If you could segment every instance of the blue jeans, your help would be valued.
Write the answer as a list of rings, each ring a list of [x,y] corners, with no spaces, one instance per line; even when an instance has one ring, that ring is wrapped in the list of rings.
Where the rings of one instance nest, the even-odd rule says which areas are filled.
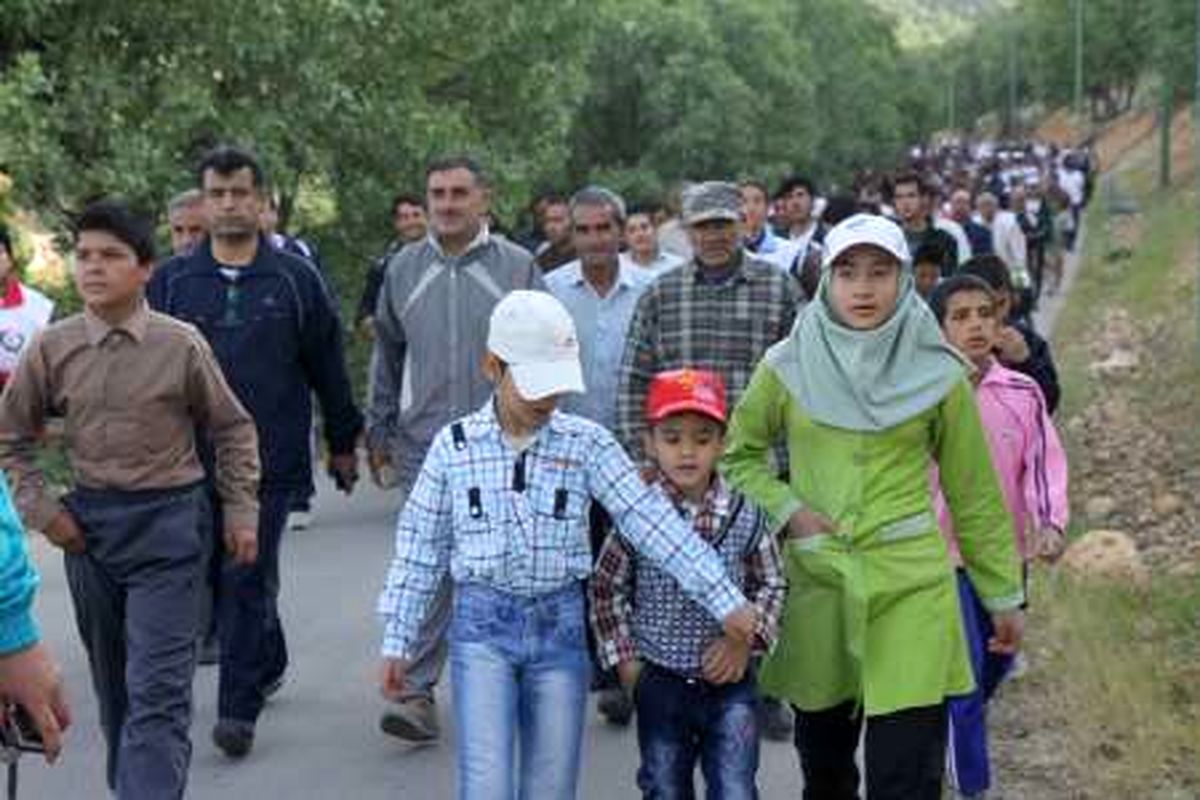
[[[590,667],[585,637],[584,594],[579,584],[536,598],[523,598],[472,583],[454,586],[454,609],[449,633],[452,689],[457,741],[458,799],[463,800],[563,800],[576,796]]]
[[[756,710],[758,699],[755,680],[751,671],[738,683],[720,686],[684,677],[647,662],[635,690],[641,763],[636,781],[646,800],[691,800],[695,797],[694,774],[697,760],[703,772],[709,800],[736,800],[757,798],[756,776],[759,760],[759,735]]]

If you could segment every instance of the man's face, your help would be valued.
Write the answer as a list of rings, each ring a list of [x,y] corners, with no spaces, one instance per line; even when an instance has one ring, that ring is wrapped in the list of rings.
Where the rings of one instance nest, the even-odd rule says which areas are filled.
[[[625,237],[627,245],[633,252],[645,255],[654,253],[657,249],[657,239],[654,225],[649,215],[639,212],[628,217],[625,227]]]
[[[757,236],[765,224],[768,208],[767,197],[760,187],[752,185],[744,185],[740,190],[742,202],[741,206],[743,233],[748,237]]]
[[[943,329],[947,341],[958,349],[974,363],[980,365],[988,359],[996,343],[997,324],[996,305],[991,295],[985,292],[976,290],[958,291],[947,299]]]
[[[953,219],[960,222],[966,221],[970,217],[971,211],[971,197],[969,192],[960,189],[952,193],[950,200],[950,208]]]
[[[542,218],[542,228],[547,241],[554,246],[564,246],[571,238],[572,232],[569,206],[564,203],[550,203],[545,208]]]
[[[1010,191],[1010,204],[1012,209],[1019,212],[1024,211],[1027,198],[1026,190],[1024,184],[1015,184]]]
[[[7,248],[0,243],[0,282],[6,281],[13,270],[14,262]]]
[[[693,224],[688,226],[689,237],[697,260],[701,266],[720,270],[730,265],[739,249],[740,236],[738,223],[732,220],[720,219],[712,219]]]
[[[393,222],[395,231],[400,240],[407,243],[422,239],[426,235],[428,223],[424,208],[419,205],[401,202],[395,207]]]
[[[813,205],[813,198],[808,189],[802,186],[797,186],[780,198],[782,213],[789,224],[799,226],[807,224],[811,218]]]
[[[254,184],[254,173],[247,166],[224,175],[212,169],[205,170],[202,179],[202,189],[204,196],[204,213],[209,223],[211,235],[218,238],[247,238],[256,235],[259,229],[261,215],[265,206],[261,192]]]
[[[982,219],[986,222],[990,223],[994,218],[997,212],[998,206],[996,199],[992,196],[987,194],[983,194],[978,197],[976,201],[976,207]]]
[[[80,232],[76,242],[74,276],[77,289],[85,304],[93,310],[102,311],[127,308],[136,300],[151,274],[151,265],[140,263],[134,249],[110,232],[98,230],[86,230]]]
[[[172,251],[176,256],[189,252],[207,235],[208,226],[204,208],[203,201],[179,207],[169,213],[169,221]]]
[[[535,400],[526,399],[521,393],[512,377],[511,369],[504,366],[496,356],[488,352],[484,362],[484,373],[495,386],[496,400],[501,419],[522,430],[531,431],[539,429],[548,422],[559,402],[560,395],[553,395]]]
[[[923,217],[922,202],[918,186],[915,182],[896,184],[894,191],[893,204],[897,215],[905,222],[914,222],[919,220]]]
[[[437,238],[470,239],[479,231],[482,219],[487,211],[487,193],[470,170],[462,167],[430,173],[427,182],[427,198],[432,227]]]
[[[573,212],[573,244],[582,266],[616,266],[618,259],[621,237],[621,228],[611,207],[604,205],[578,205]]]

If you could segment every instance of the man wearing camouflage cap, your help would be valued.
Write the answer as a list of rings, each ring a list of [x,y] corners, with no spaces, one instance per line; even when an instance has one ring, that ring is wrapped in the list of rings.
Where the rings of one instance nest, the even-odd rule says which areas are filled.
[[[643,406],[650,382],[658,373],[685,368],[708,370],[719,374],[727,387],[730,407],[734,406],[748,384],[752,371],[769,346],[789,335],[802,298],[798,285],[788,274],[744,251],[740,234],[741,193],[735,184],[712,181],[690,185],[684,192],[682,216],[693,250],[692,260],[657,277],[640,298],[632,320],[621,364],[617,402],[617,436],[635,460],[642,460]],[[763,733],[771,738],[788,738],[791,723],[784,708],[771,703],[763,723]]]

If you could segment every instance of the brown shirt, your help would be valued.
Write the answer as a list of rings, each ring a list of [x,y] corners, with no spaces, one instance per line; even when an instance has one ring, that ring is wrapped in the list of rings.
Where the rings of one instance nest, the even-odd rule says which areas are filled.
[[[47,417],[63,417],[66,449],[76,483],[89,488],[125,491],[176,488],[202,480],[204,472],[196,451],[195,432],[198,425],[210,433],[216,453],[216,482],[227,525],[243,527],[257,525],[258,451],[255,424],[230,389],[206,341],[193,326],[143,307],[114,327],[86,311],[49,326],[32,339],[0,400],[0,465],[15,484],[14,498],[27,526],[41,530],[63,507],[46,495],[43,475],[34,458]]]

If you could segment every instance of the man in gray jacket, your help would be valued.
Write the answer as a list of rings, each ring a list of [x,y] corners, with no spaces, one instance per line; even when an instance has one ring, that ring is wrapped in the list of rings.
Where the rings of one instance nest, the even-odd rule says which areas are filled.
[[[545,289],[531,254],[502,237],[490,234],[484,221],[488,208],[488,184],[480,165],[468,157],[451,157],[432,162],[425,172],[431,235],[402,249],[388,262],[375,316],[376,337],[372,356],[367,435],[372,475],[380,485],[398,487],[403,497],[410,490],[436,433],[448,423],[480,408],[491,394],[491,387],[478,367],[486,351],[487,328],[493,306],[512,289]],[[384,732],[409,741],[434,741],[440,734],[432,693],[446,658],[445,634],[451,611],[450,581],[445,580],[422,628],[415,658],[409,670],[406,695],[385,710],[380,723]]]

